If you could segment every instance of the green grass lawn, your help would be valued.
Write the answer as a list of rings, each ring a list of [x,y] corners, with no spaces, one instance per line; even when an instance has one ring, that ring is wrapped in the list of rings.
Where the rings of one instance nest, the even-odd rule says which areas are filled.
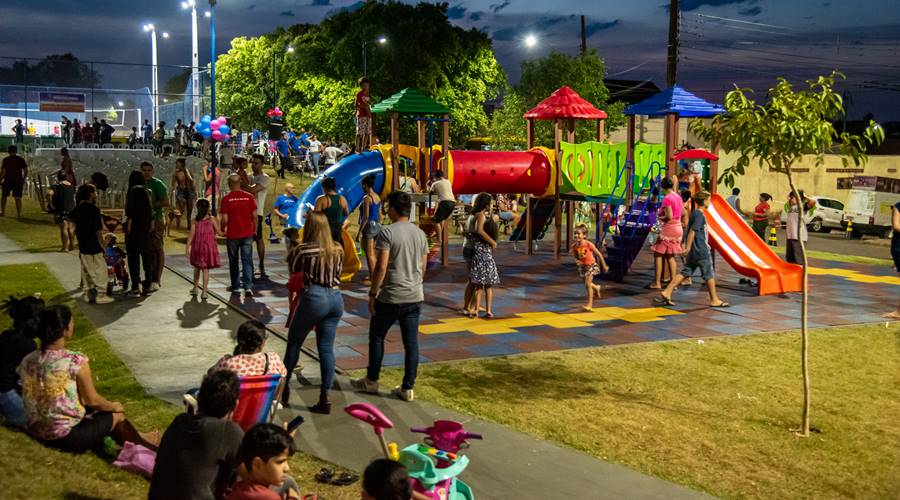
[[[421,366],[416,395],[434,403],[488,419],[629,467],[725,498],[900,498],[900,329],[895,323],[812,331],[811,336],[812,424],[822,431],[805,440],[788,431],[799,423],[802,397],[799,334],[795,332],[693,341],[659,342],[612,348],[587,349]],[[392,369],[385,373],[384,387],[399,383],[403,370]]]
[[[23,433],[0,426],[0,468],[3,472],[3,498],[88,498],[131,499],[146,498],[148,482],[141,477],[121,471],[110,464],[110,459],[91,454],[73,455],[47,449]],[[139,385],[127,367],[115,355],[99,332],[84,315],[77,310],[77,304],[71,301],[57,281],[42,264],[0,266],[0,298],[13,294],[18,296],[39,292],[48,302],[74,304],[76,335],[69,347],[88,354],[98,391],[107,398],[124,403],[127,417],[141,430],[155,429],[164,430],[181,408],[149,395]],[[359,484],[342,488],[333,486],[325,487],[314,482],[314,474],[323,466],[333,466],[308,455],[297,453],[290,462],[292,473],[306,493],[315,492],[329,499],[358,499]],[[5,315],[0,318],[0,330],[7,328],[11,322]]]

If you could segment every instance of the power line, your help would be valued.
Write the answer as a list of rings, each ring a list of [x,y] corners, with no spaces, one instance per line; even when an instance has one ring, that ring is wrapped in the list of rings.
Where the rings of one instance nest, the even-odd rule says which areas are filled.
[[[713,19],[730,22],[768,27],[793,31],[797,29],[791,27],[785,26],[762,23],[738,19],[716,16],[707,14],[697,13],[692,14],[697,17]]]

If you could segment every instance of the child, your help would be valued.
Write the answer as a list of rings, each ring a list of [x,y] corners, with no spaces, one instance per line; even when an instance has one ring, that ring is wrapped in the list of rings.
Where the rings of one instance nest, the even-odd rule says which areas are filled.
[[[122,249],[117,246],[117,241],[116,236],[112,233],[107,233],[104,238],[106,244],[104,253],[107,266],[108,279],[107,288],[107,295],[112,295],[116,285],[120,283],[123,289],[127,291],[129,283],[126,262],[126,254]]]
[[[217,219],[209,216],[210,204],[207,199],[199,199],[196,203],[196,212],[195,223],[191,227],[186,244],[186,255],[194,269],[193,287],[189,293],[193,296],[197,296],[198,280],[202,271],[202,288],[201,299],[206,300],[208,296],[209,269],[221,267],[218,248],[216,242],[216,236],[220,231]]]
[[[571,249],[572,253],[576,260],[579,276],[583,278],[587,294],[587,304],[582,308],[587,311],[593,310],[593,304],[594,294],[599,300],[601,292],[601,287],[593,282],[593,277],[608,271],[608,267],[601,253],[594,244],[587,239],[587,226],[584,224],[580,224],[575,228],[574,235],[574,243]],[[597,262],[599,259],[599,266]]]
[[[287,284],[289,304],[289,312],[285,326],[289,328],[292,322],[296,308],[297,303],[304,287],[302,272],[292,273]],[[298,229],[294,227],[289,227],[283,230],[283,234],[287,248],[287,253],[290,257],[292,249],[300,245],[300,234]]]
[[[709,199],[709,193],[702,191],[694,195],[693,200],[696,207],[691,213],[688,226],[688,235],[684,250],[686,257],[683,269],[654,300],[656,304],[675,305],[671,299],[673,291],[683,281],[699,269],[708,289],[711,307],[724,308],[730,306],[727,302],[720,300],[717,294],[711,254],[707,238],[707,233],[705,213]]]
[[[361,500],[406,500],[414,498],[413,491],[406,468],[398,462],[389,459],[381,458],[373,461],[367,466],[363,475]]]
[[[114,301],[106,293],[106,284],[108,280],[107,266],[105,258],[102,233],[103,227],[100,209],[96,205],[96,188],[90,184],[84,184],[77,189],[76,196],[76,206],[69,215],[75,227],[75,235],[78,242],[81,267],[81,274],[84,294],[83,298],[86,303],[106,304]]]
[[[485,219],[482,212],[482,217],[476,220],[476,235],[480,236],[474,241],[474,250],[469,272],[469,280],[475,288],[468,310],[468,316],[473,319],[476,315],[483,291],[486,301],[486,309],[485,316],[488,320],[494,317],[492,309],[493,295],[493,286],[500,283],[497,267],[491,251],[497,246],[497,240],[499,233],[499,227],[491,218]]]
[[[281,500],[287,498],[300,498],[294,480],[285,474],[289,471],[288,459],[295,451],[294,439],[287,430],[273,424],[264,423],[255,425],[244,435],[239,452],[241,463],[246,472],[246,476],[234,485],[226,500]],[[271,488],[280,488],[288,490],[281,495]]]

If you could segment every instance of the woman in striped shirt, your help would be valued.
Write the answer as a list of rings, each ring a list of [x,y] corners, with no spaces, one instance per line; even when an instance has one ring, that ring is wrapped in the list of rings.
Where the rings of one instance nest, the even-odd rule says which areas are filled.
[[[334,344],[337,326],[344,312],[343,298],[339,289],[343,258],[342,249],[332,239],[327,216],[322,211],[313,211],[308,214],[303,230],[303,242],[288,253],[288,262],[291,273],[303,272],[304,287],[289,330],[286,352],[284,359],[288,373],[292,373],[299,360],[300,349],[312,329],[316,328],[316,341],[319,358],[322,384],[318,403],[308,409],[313,412],[327,414],[332,410],[329,394],[334,378]],[[282,395],[282,402],[287,406],[290,392],[287,383]]]

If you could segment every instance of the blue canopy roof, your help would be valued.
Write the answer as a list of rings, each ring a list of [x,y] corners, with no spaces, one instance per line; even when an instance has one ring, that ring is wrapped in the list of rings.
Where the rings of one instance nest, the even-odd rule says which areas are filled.
[[[624,112],[625,115],[635,115],[664,116],[673,112],[681,117],[709,117],[724,113],[724,108],[719,105],[710,103],[685,90],[681,86],[676,85],[668,88],[645,100],[627,107]]]

